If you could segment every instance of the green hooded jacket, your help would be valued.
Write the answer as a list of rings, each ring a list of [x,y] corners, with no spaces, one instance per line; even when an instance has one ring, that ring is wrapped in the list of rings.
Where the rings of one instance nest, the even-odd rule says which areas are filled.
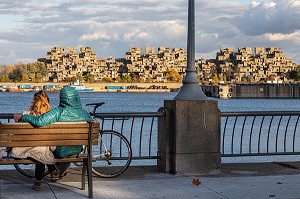
[[[58,107],[42,115],[38,116],[28,115],[26,114],[21,117],[20,122],[26,122],[36,127],[46,126],[46,125],[57,122],[76,122],[85,121],[90,122],[92,119],[89,113],[82,108],[81,102],[78,94],[74,87],[65,87],[60,90],[60,102]],[[54,154],[58,157],[64,157],[68,155],[79,153],[82,149],[82,146],[73,146],[67,147],[60,146],[62,147],[56,147]]]

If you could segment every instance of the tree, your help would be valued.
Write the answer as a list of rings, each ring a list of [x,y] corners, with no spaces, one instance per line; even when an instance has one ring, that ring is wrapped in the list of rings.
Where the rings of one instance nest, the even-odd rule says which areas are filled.
[[[94,76],[91,74],[89,74],[85,76],[84,79],[86,82],[93,83],[95,82]]]
[[[121,79],[120,76],[118,76],[114,79],[118,82],[120,82]]]
[[[145,82],[145,79],[143,77],[139,77],[137,80],[137,82],[141,82],[139,83]]]
[[[219,82],[218,75],[215,73],[213,73],[212,80],[214,84],[218,84]]]
[[[132,82],[136,82],[137,81],[137,77],[135,73],[131,73],[129,74]]]
[[[35,77],[35,82],[39,82],[38,83],[43,81],[43,75],[42,77],[41,73],[37,73]]]
[[[165,74],[166,77],[168,81],[175,82],[180,82],[182,80],[182,76],[174,69],[169,69],[171,70],[167,70]]]
[[[37,69],[34,63],[31,63],[27,64],[27,69],[28,73],[27,74],[33,83],[35,81],[35,77],[36,75]]]
[[[124,76],[123,76],[122,80],[125,82],[130,83],[132,82],[131,76],[128,74]]]
[[[102,82],[112,82],[112,79],[108,77],[104,77],[102,80]]]
[[[48,67],[46,67],[44,62],[36,62],[35,64],[38,70],[36,71],[41,73],[40,74],[44,77],[46,77],[47,76],[49,72],[47,68]]]
[[[25,70],[24,69],[23,64],[19,63],[17,64],[15,64],[13,68],[13,71],[9,74],[9,78],[13,80],[14,82],[18,82],[22,81],[22,76],[26,74],[27,74]]]
[[[151,83],[152,80],[151,77],[147,77],[145,82],[147,83]]]
[[[9,82],[9,79],[7,74],[0,74],[0,82]]]
[[[7,65],[7,73],[12,73],[14,70],[13,66],[9,65],[8,67]]]
[[[70,81],[72,82],[76,82],[77,81],[77,77],[76,76],[72,76],[74,77],[71,77]]]
[[[300,80],[300,66],[296,66],[298,67],[294,70],[287,73],[289,74],[287,76],[290,78],[288,79],[293,79],[297,81]]]
[[[29,77],[27,73],[23,72],[21,75],[21,81],[24,82],[28,82],[29,81]]]
[[[81,73],[77,73],[77,75],[76,76],[79,81],[79,82],[83,82],[84,80],[84,79]]]

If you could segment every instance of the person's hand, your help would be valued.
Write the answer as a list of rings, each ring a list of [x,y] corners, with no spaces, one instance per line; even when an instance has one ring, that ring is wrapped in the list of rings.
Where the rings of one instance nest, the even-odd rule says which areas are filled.
[[[19,122],[20,118],[21,120],[22,114],[14,114],[14,120],[15,122]]]

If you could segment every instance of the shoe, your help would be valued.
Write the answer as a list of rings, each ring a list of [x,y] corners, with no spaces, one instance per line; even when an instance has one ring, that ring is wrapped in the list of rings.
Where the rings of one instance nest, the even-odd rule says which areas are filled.
[[[59,172],[55,170],[56,171],[54,171],[50,173],[50,177],[51,181],[56,181],[60,179],[59,176]]]
[[[33,187],[33,189],[35,189],[37,191],[41,191],[41,181],[35,180]]]

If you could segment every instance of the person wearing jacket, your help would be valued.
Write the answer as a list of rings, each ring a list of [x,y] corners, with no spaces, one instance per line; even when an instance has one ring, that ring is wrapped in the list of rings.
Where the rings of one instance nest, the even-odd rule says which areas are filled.
[[[67,86],[68,87],[63,87],[60,91],[60,99],[59,106],[51,110],[50,111],[39,116],[35,116],[27,114],[23,115],[15,114],[14,118],[16,122],[26,122],[36,127],[46,126],[46,125],[57,122],[76,122],[85,121],[89,122],[93,119],[88,112],[83,109],[81,103],[80,98],[75,88]],[[61,158],[82,152],[82,146],[56,146],[55,152],[53,152],[56,158]],[[36,179],[42,179],[45,171],[45,164],[43,167],[39,167],[39,169],[36,169]],[[61,177],[68,168],[70,164],[66,165],[63,163],[65,165],[61,165],[60,172],[60,177]],[[53,171],[51,176],[52,180],[57,180],[59,177],[57,171]]]

